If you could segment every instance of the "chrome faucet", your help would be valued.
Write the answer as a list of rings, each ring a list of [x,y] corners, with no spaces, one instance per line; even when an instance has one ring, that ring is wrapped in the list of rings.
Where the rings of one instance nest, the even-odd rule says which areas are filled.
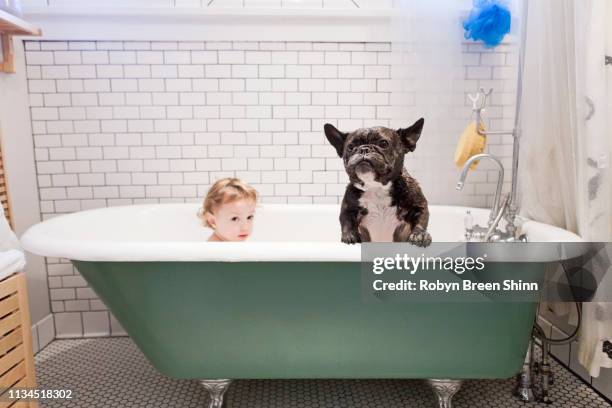
[[[469,158],[464,165],[458,182],[456,187],[459,191],[463,189],[469,168],[473,162],[477,160],[488,159],[494,162],[498,167],[498,176],[496,190],[492,207],[490,213],[487,227],[472,225],[472,217],[468,210],[466,217],[466,239],[469,241],[474,239],[486,242],[514,241],[519,240],[524,242],[527,238],[523,235],[517,239],[515,235],[516,233],[516,227],[514,224],[514,217],[509,216],[511,195],[507,195],[501,203],[501,194],[504,178],[504,167],[500,160],[489,154],[478,154]],[[505,233],[498,228],[499,223],[505,215],[507,221]]]
[[[473,162],[477,160],[488,159],[494,162],[498,167],[498,177],[496,190],[493,204],[489,218],[489,226],[493,223],[499,211],[499,209],[504,177],[504,168],[500,160],[490,154],[482,153],[483,154],[478,154],[471,157],[465,162],[458,182],[456,188],[460,191],[463,189],[469,168]]]

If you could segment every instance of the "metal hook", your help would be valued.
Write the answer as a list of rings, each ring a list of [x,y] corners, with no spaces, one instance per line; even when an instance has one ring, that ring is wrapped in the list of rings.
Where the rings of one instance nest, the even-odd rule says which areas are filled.
[[[482,107],[480,108],[484,109],[486,105],[487,100],[492,93],[493,92],[493,88],[489,88],[489,91],[487,92],[483,89],[485,88],[480,88],[480,91],[483,95],[483,100]]]
[[[478,93],[474,95],[470,94],[468,94],[468,98],[471,100],[472,104],[472,110],[476,110],[480,108],[477,107],[477,103],[480,98],[480,93]]]
[[[468,94],[468,98],[472,101],[472,110],[477,111],[483,110],[486,106],[487,100],[492,93],[494,88],[490,88],[487,92],[484,88],[480,88],[479,92],[475,94]]]

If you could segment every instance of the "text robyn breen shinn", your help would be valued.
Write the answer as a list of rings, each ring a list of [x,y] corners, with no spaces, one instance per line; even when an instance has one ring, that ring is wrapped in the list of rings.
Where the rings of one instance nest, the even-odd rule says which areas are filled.
[[[376,280],[372,282],[374,291],[433,291],[449,293],[449,292],[468,291],[539,291],[539,284],[535,282],[525,282],[521,280],[505,280],[502,282],[476,282],[464,279],[461,283],[457,282],[448,282],[421,280],[417,281],[402,280],[394,282],[385,282],[382,280]]]

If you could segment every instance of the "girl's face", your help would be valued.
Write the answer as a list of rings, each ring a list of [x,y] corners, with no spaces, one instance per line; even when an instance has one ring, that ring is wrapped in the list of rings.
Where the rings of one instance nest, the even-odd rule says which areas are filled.
[[[256,205],[255,201],[243,199],[221,205],[214,214],[206,213],[208,223],[212,226],[216,234],[221,240],[228,241],[244,241],[251,235]]]

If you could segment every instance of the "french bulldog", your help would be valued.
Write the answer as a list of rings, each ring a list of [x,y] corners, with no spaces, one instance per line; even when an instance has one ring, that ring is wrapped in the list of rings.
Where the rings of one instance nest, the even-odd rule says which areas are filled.
[[[364,242],[408,242],[417,246],[426,247],[431,243],[431,237],[427,230],[429,215],[427,202],[417,181],[409,175],[404,166],[404,158],[407,153],[414,151],[424,125],[422,117],[410,127],[396,130],[384,127],[361,128],[348,133],[342,132],[329,123],[324,126],[325,135],[343,161],[349,180],[342,202],[339,219],[341,224],[342,242],[349,244]]]

